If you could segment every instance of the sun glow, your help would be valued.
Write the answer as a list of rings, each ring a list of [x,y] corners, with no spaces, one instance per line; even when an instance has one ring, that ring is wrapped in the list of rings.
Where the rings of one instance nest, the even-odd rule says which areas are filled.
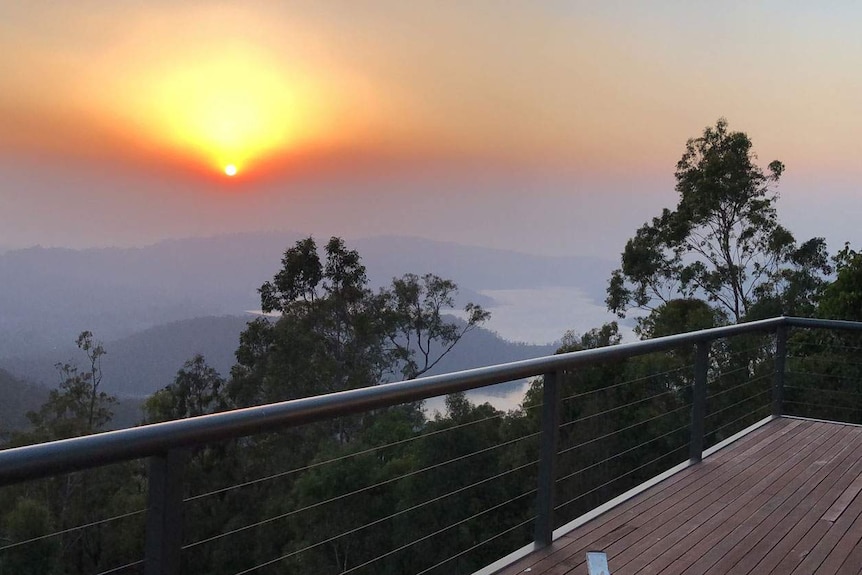
[[[257,162],[299,146],[313,136],[314,128],[308,121],[314,115],[303,82],[280,72],[276,66],[253,54],[239,53],[209,61],[191,63],[161,76],[151,102],[152,116],[164,129],[161,135],[171,146],[196,156],[210,166],[231,176]]]

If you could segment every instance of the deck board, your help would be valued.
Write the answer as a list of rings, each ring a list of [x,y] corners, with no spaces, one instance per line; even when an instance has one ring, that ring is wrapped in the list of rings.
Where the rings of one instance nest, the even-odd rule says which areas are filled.
[[[784,534],[797,523],[807,507],[817,501],[856,463],[862,465],[862,442],[845,445],[835,442],[834,447],[825,453],[828,458],[837,450],[836,455],[830,460],[823,463],[824,474],[812,479],[815,469],[810,468],[804,476],[794,479],[788,486],[788,491],[799,484],[801,479],[802,485],[785,498],[783,492],[766,506],[755,513],[759,522],[746,532],[741,541],[724,542],[720,545],[723,551],[731,547],[734,552],[728,552],[711,567],[704,571],[705,575],[715,575],[723,573],[749,573],[757,563],[757,558],[761,557],[781,540]],[[747,527],[753,522],[748,518],[742,525]],[[855,435],[857,439],[862,432],[861,428]]]
[[[717,484],[724,480],[727,470],[733,470],[737,458],[732,457],[726,449],[702,464],[716,470],[708,479],[701,478],[696,467],[689,468],[645,492],[641,496],[615,508],[570,534],[566,543],[555,542],[553,554],[543,550],[502,572],[509,575],[523,571],[523,567],[531,567],[533,572],[543,573],[559,563],[565,563],[570,569],[584,563],[586,551],[607,543],[606,536],[619,533],[618,529],[625,523],[639,519],[649,525],[658,517],[673,509],[674,497],[689,497],[705,487]],[[781,426],[773,434],[759,430],[740,441],[739,447],[745,453],[757,453],[779,439],[782,433],[794,433],[804,428],[799,421],[793,421]],[[556,567],[553,572],[560,571]]]
[[[862,575],[862,427],[822,422],[783,418],[770,422],[701,462],[680,472],[559,538],[553,545],[536,552],[499,571],[499,575],[586,575],[585,553],[589,550],[604,550],[608,555],[612,575],[783,574]]]

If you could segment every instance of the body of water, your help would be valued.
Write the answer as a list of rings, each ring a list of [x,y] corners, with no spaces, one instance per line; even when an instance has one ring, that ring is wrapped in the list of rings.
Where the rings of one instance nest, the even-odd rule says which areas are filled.
[[[505,391],[495,392],[495,385],[487,388],[469,391],[466,395],[471,403],[476,404],[490,403],[494,407],[499,410],[507,411],[517,409],[520,405],[529,386],[529,381],[522,381],[515,388]],[[423,409],[429,418],[433,418],[436,412],[443,414],[446,412],[445,403],[445,395],[424,400]]]
[[[497,304],[487,309],[491,312],[491,318],[483,327],[495,332],[503,339],[533,344],[546,344],[559,341],[568,329],[581,334],[618,318],[607,310],[604,303],[593,300],[582,289],[567,287],[546,287],[544,288],[496,290],[483,290],[479,292],[494,299]],[[628,342],[637,340],[630,326],[620,324],[620,331],[624,341]]]

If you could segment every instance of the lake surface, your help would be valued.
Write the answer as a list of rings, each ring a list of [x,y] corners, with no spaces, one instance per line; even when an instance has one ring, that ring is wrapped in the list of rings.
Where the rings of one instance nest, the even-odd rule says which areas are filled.
[[[499,410],[506,411],[517,409],[520,405],[529,386],[529,381],[521,381],[517,387],[506,392],[494,393],[493,385],[489,388],[470,391],[467,392],[467,397],[471,403],[476,404],[490,403],[494,407]],[[445,405],[445,396],[439,396],[426,400],[423,404],[423,410],[429,418],[433,418],[436,412],[438,412],[445,415],[446,410]]]
[[[603,302],[597,302],[589,297],[581,289],[566,287],[546,287],[542,288],[497,290],[483,290],[479,292],[494,299],[497,305],[487,308],[491,313],[491,318],[483,327],[495,332],[505,340],[536,344],[546,344],[559,341],[568,329],[581,334],[591,329],[600,327],[605,323],[616,320],[616,316],[609,312]],[[623,336],[623,341],[637,341],[630,326],[620,325],[620,332]]]

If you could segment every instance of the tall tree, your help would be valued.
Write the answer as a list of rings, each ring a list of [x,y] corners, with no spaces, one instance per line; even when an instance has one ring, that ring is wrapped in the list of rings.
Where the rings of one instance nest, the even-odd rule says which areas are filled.
[[[726,120],[722,118],[712,127],[707,127],[700,138],[689,139],[675,174],[679,201],[675,210],[664,209],[661,215],[644,224],[626,244],[620,268],[613,272],[608,289],[607,307],[622,317],[631,308],[650,309],[676,298],[703,298],[724,311],[736,322],[744,318],[758,299],[765,298],[781,303],[790,281],[798,291],[790,304],[805,298],[819,285],[816,280],[823,273],[829,273],[823,238],[813,238],[798,248],[792,234],[779,223],[776,210],[777,193],[775,188],[785,168],[780,161],[772,161],[764,172],[756,163],[751,141],[745,133],[730,131]]]
[[[82,372],[78,366],[70,363],[57,363],[55,366],[60,377],[59,388],[51,391],[48,400],[38,411],[28,412],[27,416],[33,427],[33,432],[20,438],[26,441],[46,441],[77,436],[95,432],[102,429],[112,418],[111,406],[116,403],[116,398],[100,390],[103,377],[101,359],[107,353],[101,342],[96,341],[91,331],[84,331],[76,338],[76,345],[85,353],[90,369]]]
[[[460,325],[445,319],[443,313],[453,306],[458,287],[454,282],[429,274],[422,276],[410,274],[394,279],[391,287],[375,294],[369,289],[367,275],[358,252],[348,249],[342,239],[333,236],[324,248],[325,261],[321,261],[315,240],[310,237],[299,241],[284,253],[281,270],[260,288],[262,310],[281,314],[278,321],[253,321],[242,335],[229,387],[229,396],[240,405],[291,398],[372,385],[398,373],[407,378],[417,377],[432,368],[458,343],[467,331],[487,320],[489,314],[479,306],[469,303],[465,308],[466,322]]]
[[[325,261],[321,261],[315,241],[310,237],[299,241],[283,255],[281,270],[260,288],[262,310],[267,313],[275,312],[281,314],[277,322],[260,321],[252,323],[242,335],[237,355],[238,365],[233,371],[234,377],[229,385],[229,394],[235,400],[246,404],[289,399],[315,394],[372,385],[378,382],[389,365],[384,342],[384,325],[379,319],[379,302],[368,288],[365,269],[357,252],[346,248],[342,239],[333,237],[324,247]]]

